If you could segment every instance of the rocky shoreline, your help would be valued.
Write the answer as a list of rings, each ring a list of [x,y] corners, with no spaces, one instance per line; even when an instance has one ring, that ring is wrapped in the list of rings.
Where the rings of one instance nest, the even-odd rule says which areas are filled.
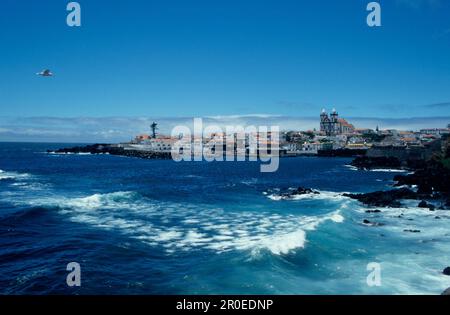
[[[79,146],[68,148],[64,148],[52,151],[47,149],[47,153],[52,154],[107,154],[119,156],[132,157],[147,159],[171,159],[171,154],[167,152],[157,152],[137,150],[133,150],[125,149],[117,145],[107,144],[92,144],[94,145]]]
[[[434,150],[432,155],[426,159],[409,156],[403,158],[391,156],[361,156],[356,158],[352,161],[351,165],[359,169],[370,170],[384,168],[408,170],[412,173],[404,175],[398,175],[394,177],[395,185],[396,189],[365,194],[348,194],[347,196],[360,201],[367,205],[391,207],[397,207],[401,204],[401,200],[408,199],[419,200],[418,207],[427,208],[431,211],[450,209],[450,136],[442,139],[440,146]]]
[[[418,172],[410,175],[398,177],[398,181],[396,185],[407,183],[417,185],[427,183],[431,185],[431,191],[423,189],[419,192],[406,187],[385,191],[379,191],[361,194],[343,194],[343,196],[357,200],[367,206],[372,207],[381,207],[385,208],[394,207],[408,208],[400,202],[407,199],[420,200],[418,207],[427,209],[430,211],[435,211],[436,207],[423,199],[436,199],[438,194],[439,198],[445,196],[448,198],[446,191],[449,177],[442,178],[439,180],[436,179],[437,173]],[[310,188],[299,187],[297,188],[290,188],[283,192],[279,192],[274,200],[296,200],[296,197],[307,195],[320,195],[320,192]],[[383,227],[385,223],[373,221],[372,218],[361,221],[363,225],[369,227]],[[364,212],[368,214],[381,214],[382,210],[369,208]],[[416,234],[423,232],[418,229],[404,229],[403,232]],[[450,266],[443,268],[442,275],[450,276]],[[441,293],[441,295],[450,295],[450,287]],[[450,210],[447,203],[447,207],[441,206],[437,210]],[[403,213],[398,217],[403,219]],[[435,219],[441,219],[437,215]]]
[[[391,157],[376,157],[376,158],[364,156],[360,156],[358,157],[357,157],[352,161],[350,165],[360,169],[370,170],[373,169],[380,168],[403,169],[402,164],[397,158]]]
[[[398,189],[386,191],[378,191],[369,193],[355,194],[344,194],[344,196],[350,198],[355,199],[367,206],[378,207],[401,207],[401,199],[417,199],[417,194],[410,189],[406,188],[402,188]]]
[[[417,207],[427,209],[430,211],[443,210],[450,210],[450,150],[449,141],[447,138],[446,145],[442,148],[442,152],[437,152],[431,159],[425,160],[408,160],[402,161],[394,157],[370,157],[364,156],[355,158],[351,165],[360,169],[393,168],[407,170],[413,172],[406,175],[398,175],[394,177],[395,184],[394,189],[385,191],[379,191],[362,194],[344,194],[344,196],[357,200],[367,206],[374,207],[401,207],[408,208],[401,202],[405,200],[419,200]],[[377,223],[365,219],[363,224],[377,227]],[[442,272],[443,275],[450,276],[450,267],[446,267]],[[415,233],[421,233],[421,230],[405,229],[404,232]],[[444,295],[450,295],[450,287],[441,293]],[[374,213],[381,210],[369,210],[365,213]],[[440,215],[434,218],[440,219]]]
[[[404,175],[398,175],[394,177],[395,185],[396,189],[384,191],[380,191],[363,194],[346,194],[345,196],[358,200],[363,203],[370,206],[391,207],[400,207],[401,201],[406,199],[419,200],[418,206],[422,208],[428,208],[432,211],[436,209],[442,210],[446,209],[450,209],[450,170],[439,159],[433,159],[425,162],[416,163],[416,167],[407,169],[414,171],[410,174]],[[352,165],[363,169],[388,168],[394,167],[400,163],[391,158],[379,158],[375,159],[369,158],[356,158]]]

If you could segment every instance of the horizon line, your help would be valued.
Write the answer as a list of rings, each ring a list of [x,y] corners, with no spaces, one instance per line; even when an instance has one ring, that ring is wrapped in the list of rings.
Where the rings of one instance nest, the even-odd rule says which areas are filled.
[[[35,115],[31,116],[14,116],[0,115],[0,119],[40,119],[38,118],[47,119],[47,118],[54,119],[80,119],[87,118],[100,119],[105,118],[109,119],[120,118],[140,118],[163,119],[189,119],[193,118],[214,119],[218,120],[226,118],[228,119],[249,118],[262,118],[260,119],[269,118],[299,118],[308,119],[317,118],[320,114],[316,116],[309,115],[307,116],[294,115],[278,114],[258,114],[245,114],[237,115],[239,114],[219,115],[195,115],[173,116],[130,115],[128,116],[124,115],[98,116],[93,115],[91,116],[86,115],[74,116],[52,116],[48,115],[38,116]],[[407,119],[450,119],[450,115],[446,116],[410,116],[394,117],[372,116],[348,116],[344,115],[341,117],[346,117],[350,119],[380,119],[384,120]],[[339,111],[336,112],[341,116]]]

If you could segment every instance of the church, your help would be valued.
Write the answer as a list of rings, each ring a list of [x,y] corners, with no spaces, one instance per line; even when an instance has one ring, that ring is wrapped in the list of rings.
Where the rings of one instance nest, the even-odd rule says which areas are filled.
[[[328,136],[334,136],[343,134],[347,134],[354,133],[355,127],[344,119],[340,117],[334,108],[329,116],[323,108],[320,118],[320,131],[324,133]]]

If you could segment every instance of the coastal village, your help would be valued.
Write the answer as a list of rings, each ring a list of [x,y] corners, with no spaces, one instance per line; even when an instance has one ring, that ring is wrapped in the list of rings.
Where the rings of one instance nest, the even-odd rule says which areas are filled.
[[[370,157],[393,157],[403,160],[421,160],[429,158],[433,153],[442,149],[442,137],[446,138],[450,133],[450,124],[445,128],[431,128],[414,131],[410,131],[391,129],[382,129],[378,127],[374,130],[366,128],[356,128],[352,123],[341,117],[334,108],[329,115],[324,109],[320,115],[320,129],[316,129],[304,131],[281,131],[279,137],[279,143],[274,143],[270,132],[264,134],[258,133],[246,134],[239,144],[236,135],[218,134],[213,134],[202,139],[204,146],[214,146],[218,144],[226,144],[232,142],[237,150],[244,150],[247,155],[255,154],[258,152],[251,152],[250,143],[255,140],[259,143],[265,141],[268,148],[278,147],[280,151],[280,156],[343,156],[352,157],[360,155],[366,155]],[[180,138],[157,134],[157,124],[153,123],[150,127],[152,133],[139,135],[129,142],[118,144],[123,150],[162,153],[170,153],[173,146]],[[192,141],[196,140],[193,135]]]

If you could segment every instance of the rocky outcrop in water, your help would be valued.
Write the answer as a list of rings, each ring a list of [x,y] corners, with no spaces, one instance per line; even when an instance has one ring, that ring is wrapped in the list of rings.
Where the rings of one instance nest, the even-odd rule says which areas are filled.
[[[321,193],[310,188],[299,187],[295,189],[290,189],[286,192],[282,193],[279,195],[281,199],[292,199],[298,196],[311,194],[315,194],[316,195]]]
[[[48,153],[65,154],[78,154],[82,153],[95,154],[104,154],[109,153],[111,154],[117,150],[118,153],[120,148],[115,148],[108,144],[92,144],[94,145],[78,146],[68,148],[64,148],[53,151],[47,150]]]
[[[317,191],[310,188],[299,187],[291,192],[289,192],[293,195],[297,195],[312,194],[319,194],[321,193]]]
[[[418,189],[418,193],[424,194],[435,195],[441,195],[436,197],[450,197],[450,169],[445,167],[440,161],[430,160],[424,169],[416,170],[413,174],[405,175],[398,175],[393,178],[397,182],[396,186],[410,185],[415,185]],[[447,201],[450,201],[448,198]]]
[[[439,150],[434,151],[434,155],[430,158],[426,159],[409,159],[401,160],[396,157],[370,157],[366,156],[355,158],[351,164],[356,167],[363,169],[390,168],[400,168],[414,170],[414,173],[405,175],[398,175],[394,177],[395,187],[410,187],[411,189],[402,188],[398,190],[394,190],[355,195],[347,195],[347,196],[360,201],[367,205],[378,206],[396,207],[400,206],[402,199],[411,199],[422,200],[418,206],[422,208],[427,208],[432,211],[436,210],[435,203],[440,204],[436,207],[441,210],[450,209],[450,138],[441,140],[442,146],[438,146]]]
[[[369,213],[380,213],[383,211],[376,209],[374,210],[367,210],[364,212]]]
[[[401,207],[401,199],[417,199],[418,196],[417,193],[407,188],[398,189],[386,191],[378,191],[370,193],[360,194],[344,194],[344,196],[357,200],[369,206],[380,207]]]
[[[419,203],[418,207],[421,208],[427,208],[431,211],[434,211],[435,210],[435,206],[429,203],[424,200],[423,200]]]
[[[372,157],[362,156],[354,159],[351,163],[351,165],[361,169],[370,169],[385,168],[398,169],[402,167],[402,164],[399,159],[398,159],[394,157]]]
[[[286,191],[286,192],[279,193],[272,195],[274,196],[276,200],[290,200],[294,199],[299,196],[306,195],[318,195],[321,193],[318,191],[314,190],[310,188],[298,187],[300,188],[291,188]]]
[[[384,223],[374,222],[370,221],[366,219],[364,219],[363,222],[364,225],[373,226],[382,226],[386,225]]]
[[[93,145],[79,146],[68,148],[64,148],[53,151],[48,150],[47,153],[60,154],[107,154],[120,156],[133,157],[147,159],[170,159],[172,155],[168,152],[160,152],[137,150],[133,150],[125,149],[117,145],[105,144],[95,144]]]

